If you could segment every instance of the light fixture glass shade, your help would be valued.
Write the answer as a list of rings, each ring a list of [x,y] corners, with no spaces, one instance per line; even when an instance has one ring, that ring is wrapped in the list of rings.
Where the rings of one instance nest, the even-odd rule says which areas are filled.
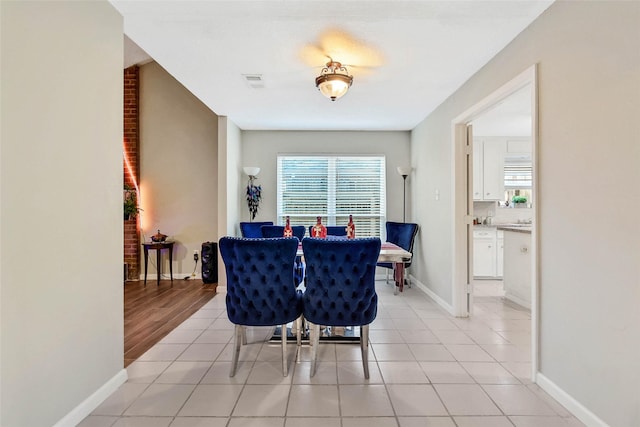
[[[320,76],[316,77],[315,82],[317,87],[324,96],[334,101],[340,98],[346,94],[353,81],[353,77],[349,75],[347,69],[338,62],[330,61],[322,71]]]
[[[352,77],[339,74],[327,74],[316,78],[316,85],[322,94],[333,101],[340,98],[346,94],[352,82]]]
[[[243,170],[246,175],[255,177],[256,176],[259,174],[260,170],[260,168],[258,167],[243,167]]]
[[[396,168],[398,172],[401,176],[405,177],[410,175],[412,170],[412,167],[404,167],[400,166]]]

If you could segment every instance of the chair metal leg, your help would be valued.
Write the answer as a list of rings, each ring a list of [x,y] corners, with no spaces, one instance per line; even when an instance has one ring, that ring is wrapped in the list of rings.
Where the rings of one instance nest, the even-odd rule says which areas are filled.
[[[243,341],[243,335],[246,340],[245,329],[242,325],[235,325],[234,334],[234,350],[232,356],[232,360],[229,377],[234,377],[235,373],[236,373],[237,365],[239,357],[241,342]]]
[[[360,328],[360,336],[361,352],[365,379],[369,379],[368,357],[369,325],[361,325]]]
[[[310,341],[312,346],[310,377],[314,377],[316,370],[316,365],[318,348],[319,344],[320,326],[315,324],[310,323],[310,333],[311,331]]]
[[[286,324],[282,324],[284,325],[281,325],[281,336],[282,358],[282,362],[283,376],[287,377],[288,373],[288,364],[286,347],[287,345],[287,331]]]
[[[295,362],[299,362],[299,356],[301,349],[301,336],[302,320],[302,316],[301,316],[295,320],[296,328],[297,329],[296,334],[296,342],[297,346],[296,347]]]
[[[390,274],[391,270],[389,269],[385,269],[386,271],[386,284],[389,284],[390,276]]]

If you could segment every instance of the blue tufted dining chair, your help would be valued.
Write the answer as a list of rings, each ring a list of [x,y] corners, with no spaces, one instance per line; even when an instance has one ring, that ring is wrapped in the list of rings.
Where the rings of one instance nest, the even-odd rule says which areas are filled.
[[[326,226],[327,230],[327,235],[330,236],[346,236],[347,234],[346,230],[346,226]],[[314,226],[313,225],[308,227],[309,232],[309,236],[313,236],[313,231],[312,231]]]
[[[282,237],[284,233],[284,226],[270,225],[263,225],[261,228],[262,237],[267,238]],[[293,235],[301,241],[304,237],[305,233],[305,226],[292,226]]]
[[[263,238],[262,234],[261,227],[267,225],[273,225],[273,221],[267,221],[265,222],[240,222],[240,228],[242,237],[247,238]]]
[[[286,323],[297,321],[297,343],[300,347],[300,319],[302,311],[301,293],[297,291],[292,273],[298,245],[298,238],[247,239],[224,237],[219,240],[220,253],[224,262],[227,279],[227,290],[226,303],[228,318],[235,325],[234,346],[230,376],[235,376],[245,326],[268,326],[281,325],[283,375],[288,376],[286,347],[287,341]]]
[[[360,326],[360,339],[362,358],[365,378],[369,379],[368,360],[368,346],[369,324],[376,318],[378,298],[375,289],[375,269],[381,246],[380,238],[369,238],[346,240],[329,240],[313,238],[304,238],[302,244],[306,265],[306,288],[303,298],[303,317],[310,323],[312,351],[311,377],[315,374],[320,331],[318,325],[345,326]]]
[[[412,223],[405,223],[386,221],[386,241],[395,244],[409,252],[413,255],[413,250],[414,242],[418,229],[418,224]],[[388,272],[392,271],[395,265],[391,263],[378,263],[377,266],[389,269]],[[411,265],[411,261],[409,261],[404,263],[405,271]],[[387,284],[389,280],[389,276],[387,273]],[[411,284],[410,281],[408,281],[409,288]]]
[[[264,225],[261,227],[262,237],[266,238],[270,238],[283,237],[284,231],[285,226],[268,225]],[[304,277],[304,264],[301,257],[296,257],[296,259],[294,271],[294,275],[297,286],[303,281]],[[292,230],[295,237],[297,237],[300,241],[304,238],[305,228],[304,226],[291,226]]]

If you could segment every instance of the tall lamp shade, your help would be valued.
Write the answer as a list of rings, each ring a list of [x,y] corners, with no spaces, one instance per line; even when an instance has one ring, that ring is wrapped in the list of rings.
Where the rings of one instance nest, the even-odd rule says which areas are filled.
[[[406,222],[406,178],[411,174],[412,168],[410,167],[404,166],[400,166],[396,168],[398,172],[403,178],[403,222]]]

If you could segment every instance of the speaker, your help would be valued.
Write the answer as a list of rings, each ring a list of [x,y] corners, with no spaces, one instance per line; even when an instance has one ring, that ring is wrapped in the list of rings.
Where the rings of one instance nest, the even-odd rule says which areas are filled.
[[[208,284],[217,283],[218,279],[218,251],[216,242],[203,242],[201,250],[201,259],[202,277],[203,283]]]

